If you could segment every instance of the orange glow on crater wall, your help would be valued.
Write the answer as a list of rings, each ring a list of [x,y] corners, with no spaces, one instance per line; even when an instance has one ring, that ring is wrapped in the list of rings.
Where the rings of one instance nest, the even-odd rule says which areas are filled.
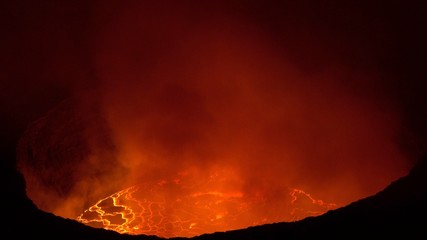
[[[359,56],[359,48],[350,48],[353,39],[330,34],[316,22],[290,9],[281,9],[287,17],[296,21],[268,22],[262,18],[247,18],[244,14],[221,5],[214,7],[204,1],[170,1],[170,8],[157,1],[125,1],[117,8],[101,1],[95,8],[92,25],[97,29],[89,36],[92,56],[90,70],[94,79],[90,89],[83,88],[69,99],[70,104],[54,109],[30,127],[19,145],[18,165],[26,180],[27,194],[40,209],[68,218],[75,219],[91,226],[108,228],[119,232],[153,234],[161,236],[192,236],[208,232],[221,231],[280,221],[293,221],[325,212],[378,192],[392,181],[407,173],[409,167],[396,138],[401,135],[401,116],[382,87],[384,75],[376,66],[367,66],[348,56]]]

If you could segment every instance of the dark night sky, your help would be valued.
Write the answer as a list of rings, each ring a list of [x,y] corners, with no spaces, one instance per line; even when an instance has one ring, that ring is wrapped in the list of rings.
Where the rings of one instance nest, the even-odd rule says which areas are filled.
[[[302,71],[312,75],[326,66],[346,66],[353,71],[368,72],[373,71],[379,74],[379,78],[372,82],[368,80],[359,80],[349,83],[355,94],[376,99],[393,108],[403,116],[401,144],[408,156],[416,156],[427,141],[427,96],[424,92],[427,88],[426,78],[427,74],[427,35],[425,29],[427,25],[427,10],[424,1],[401,1],[201,1],[183,1],[179,4],[163,1],[153,5],[155,9],[182,8],[195,18],[231,19],[262,29],[274,45],[278,55],[284,55]],[[58,101],[77,92],[89,90],[98,84],[99,78],[95,65],[94,54],[101,31],[130,1],[19,1],[3,1],[0,7],[1,13],[0,102],[0,143],[4,149],[10,148],[29,123],[40,117]]]
[[[375,90],[388,91],[402,107],[409,127],[414,133],[423,136],[427,134],[425,122],[427,112],[425,91],[426,63],[426,9],[424,1],[347,1],[299,1],[295,4],[286,1],[217,1],[192,7],[196,11],[224,11],[237,17],[249,19],[274,35],[278,40],[296,46],[286,53],[309,70],[315,68],[318,61],[345,61],[360,68],[379,67],[386,75],[380,86],[368,86],[367,94],[375,94]],[[114,17],[114,10],[120,7],[119,0],[114,4],[109,1],[60,1],[3,1],[1,19],[2,26],[1,83],[1,112],[3,125],[12,131],[16,128],[21,128],[30,121],[43,114],[51,105],[74,87],[89,87],[95,78],[92,64],[91,47],[91,38],[97,31],[97,26]],[[94,19],[94,10],[102,12],[100,19]],[[184,1],[185,5],[191,5],[191,1]],[[290,34],[298,37],[286,39]]]

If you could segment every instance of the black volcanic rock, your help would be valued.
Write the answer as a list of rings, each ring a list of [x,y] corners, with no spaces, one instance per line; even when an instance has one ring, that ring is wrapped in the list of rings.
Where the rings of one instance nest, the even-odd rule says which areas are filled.
[[[386,188],[374,195],[354,202],[344,207],[330,211],[320,216],[307,218],[296,222],[282,222],[251,227],[244,229],[202,235],[190,238],[174,238],[175,240],[184,239],[204,240],[208,239],[217,240],[302,239],[348,239],[393,238],[404,235],[404,239],[418,239],[417,235],[422,235],[427,225],[425,219],[427,212],[427,153],[420,157],[417,163],[407,175],[393,182]],[[62,136],[89,130],[95,138],[103,139],[106,137],[95,135],[105,130],[102,124],[94,125],[92,123],[102,123],[97,112],[85,115],[85,118],[76,117],[73,107],[70,103],[64,102],[51,111],[51,118],[46,117],[32,124],[17,144],[18,151],[6,147],[2,148],[2,163],[11,163],[17,160],[30,164],[35,161],[42,166],[35,165],[35,170],[50,167],[46,164],[52,161],[52,154],[57,154],[56,158],[65,161],[82,161],[90,152],[84,136],[78,136],[72,141],[60,137]],[[73,220],[60,217],[40,209],[28,198],[25,179],[17,168],[10,164],[3,167],[3,182],[6,186],[2,199],[3,213],[6,217],[5,232],[19,239],[29,235],[33,238],[79,239],[89,239],[93,240],[102,239],[163,239],[157,236],[133,235],[127,235],[103,229],[97,229],[84,225]],[[114,146],[107,142],[97,141],[101,148],[105,147],[113,151]],[[74,149],[80,149],[73,155],[66,154]],[[58,122],[55,131],[48,129]],[[58,189],[64,186],[58,185]]]
[[[210,239],[284,239],[369,239],[374,237],[382,239],[395,238],[401,236],[405,239],[420,239],[420,236],[425,236],[426,219],[427,209],[427,155],[423,155],[408,175],[396,180],[383,190],[374,195],[352,203],[347,206],[334,210],[332,210],[318,217],[310,217],[297,222],[287,223],[277,223],[253,227],[246,229],[200,236],[194,238],[199,240]]]
[[[194,237],[189,239],[201,240],[210,239],[210,240],[229,239],[235,240],[268,239],[369,239],[373,237],[383,239],[404,236],[404,239],[423,239],[419,236],[425,236],[427,205],[427,156],[423,156],[413,168],[408,175],[396,180],[383,190],[374,195],[352,203],[347,206],[331,211],[317,217],[311,217],[295,222],[286,222],[269,224],[231,231],[208,234]],[[91,228],[72,220],[62,218],[40,210],[23,194],[23,179],[19,172],[13,171],[10,177],[15,179],[18,188],[15,193],[8,196],[8,205],[5,212],[9,219],[4,226],[8,233],[19,239],[28,236],[32,238],[81,239],[89,239],[93,240],[100,239],[163,239],[158,237],[141,235],[135,236],[119,234],[108,230]],[[185,238],[173,238],[177,240]]]
[[[102,239],[106,240],[131,239],[145,239],[150,240],[161,239],[156,236],[134,236],[123,234],[108,230],[100,229],[95,229],[70,219],[63,218],[39,209],[33,203],[25,194],[25,184],[23,176],[16,170],[9,171],[9,176],[2,176],[9,181],[7,187],[2,196],[2,206],[5,206],[2,211],[3,219],[2,237],[6,237],[10,239],[58,239],[69,240],[86,239],[91,240]]]
[[[83,187],[77,184],[95,182],[101,185],[114,186],[119,183],[120,176],[116,176],[117,173],[122,173],[126,171],[122,165],[118,162],[115,156],[115,147],[110,136],[110,132],[107,124],[96,104],[92,102],[87,102],[83,104],[71,98],[59,103],[44,116],[30,124],[17,142],[16,161],[17,167],[28,182],[26,191],[28,195],[40,209],[51,212],[71,195],[87,200],[89,205],[106,195],[111,194],[107,189],[94,191],[93,186],[88,184]],[[35,196],[49,196],[49,200],[37,198]]]

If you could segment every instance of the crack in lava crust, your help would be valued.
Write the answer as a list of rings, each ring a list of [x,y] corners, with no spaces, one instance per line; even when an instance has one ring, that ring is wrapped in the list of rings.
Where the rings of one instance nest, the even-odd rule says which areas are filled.
[[[315,199],[309,194],[299,189],[290,188],[285,190],[289,193],[278,205],[273,205],[260,195],[250,196],[238,191],[232,191],[218,190],[212,187],[201,191],[193,186],[183,185],[181,179],[175,179],[170,181],[163,180],[151,185],[145,184],[129,187],[100,200],[81,214],[76,220],[87,225],[98,228],[103,228],[116,231],[120,233],[154,235],[161,237],[191,237],[207,233],[245,228],[251,226],[282,221],[294,221],[309,216],[319,215],[329,210],[336,208],[336,204],[330,203]]]

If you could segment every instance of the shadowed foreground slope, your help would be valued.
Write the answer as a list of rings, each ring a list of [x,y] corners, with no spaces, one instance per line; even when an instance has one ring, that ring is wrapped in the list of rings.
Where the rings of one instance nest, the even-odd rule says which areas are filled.
[[[403,236],[407,239],[418,239],[423,236],[426,225],[424,219],[427,212],[427,155],[423,155],[408,175],[396,180],[383,190],[376,194],[343,207],[326,213],[321,216],[307,218],[298,222],[269,224],[245,229],[207,234],[190,238],[195,240],[214,239],[230,239],[234,240],[265,239],[307,239],[318,238],[323,239],[364,238],[379,237],[383,239],[389,237]],[[124,235],[111,231],[91,228],[75,221],[56,216],[38,209],[25,194],[25,183],[23,177],[16,171],[5,171],[4,179],[6,187],[2,201],[4,206],[3,215],[6,222],[4,234],[12,234],[13,238],[20,239],[25,237],[38,238],[75,239],[162,239],[155,236],[136,236]],[[12,157],[13,154],[7,154],[2,157]],[[10,170],[10,166],[6,166],[3,170]]]
[[[279,223],[259,226],[242,230],[214,234],[197,237],[194,239],[298,239],[369,239],[373,237],[377,237],[381,239],[392,238],[399,236],[404,237],[404,239],[419,239],[425,237],[425,230],[426,224],[425,217],[427,213],[427,157],[425,154],[418,162],[408,175],[397,180],[392,183],[382,191],[372,196],[362,199],[342,208],[330,211],[318,217],[312,217],[293,223]]]

